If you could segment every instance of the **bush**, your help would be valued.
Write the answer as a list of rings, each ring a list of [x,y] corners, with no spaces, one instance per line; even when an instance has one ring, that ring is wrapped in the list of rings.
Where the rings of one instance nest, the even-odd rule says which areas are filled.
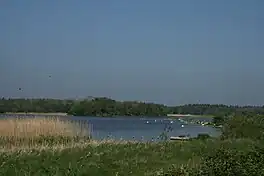
[[[235,175],[244,176],[259,176],[264,175],[264,147],[263,143],[258,142],[249,140],[239,139],[235,139],[237,140],[217,141],[213,144],[211,149],[207,148],[207,150],[202,152],[203,153],[199,163],[198,161],[195,165],[185,165],[181,167],[176,167],[172,166],[162,175],[185,176],[237,176]]]
[[[227,120],[227,121],[223,127],[223,132],[221,136],[222,139],[239,138],[249,138],[255,140],[260,140],[264,139],[264,117],[262,116],[257,115],[255,116],[235,116]]]
[[[206,156],[203,158],[199,174],[202,175],[226,176],[230,175],[249,176],[259,176],[264,175],[264,150],[263,146],[261,147],[254,146],[254,147],[247,151],[240,151],[232,149],[221,147],[215,150],[213,154]]]

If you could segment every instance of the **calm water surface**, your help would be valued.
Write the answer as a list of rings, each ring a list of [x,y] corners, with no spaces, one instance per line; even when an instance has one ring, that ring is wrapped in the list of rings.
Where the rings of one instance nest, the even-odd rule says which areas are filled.
[[[143,140],[145,141],[158,140],[159,137],[164,130],[165,126],[173,128],[168,134],[168,136],[190,135],[192,137],[196,137],[200,133],[206,133],[212,136],[217,136],[220,134],[220,130],[212,127],[199,125],[195,124],[187,124],[177,119],[172,120],[167,117],[139,118],[141,117],[116,117],[112,118],[102,117],[88,117],[69,116],[65,117],[61,117],[64,119],[79,120],[89,121],[88,122],[93,128],[92,135],[93,139],[99,140],[108,138],[118,140],[122,139],[125,140]],[[196,119],[206,121],[211,120],[208,118],[195,118]],[[7,116],[12,117],[12,114]],[[24,115],[18,115],[21,117]]]
[[[73,119],[78,120],[88,120],[89,124],[93,125],[93,131],[92,135],[94,139],[103,139],[108,138],[120,140],[119,139],[131,140],[135,139],[136,140],[156,140],[161,134],[166,126],[172,127],[172,131],[168,133],[169,137],[171,136],[188,135],[188,134],[192,137],[196,137],[200,133],[206,133],[212,136],[217,136],[220,134],[220,130],[208,126],[204,126],[193,124],[187,124],[176,119],[172,120],[165,117],[164,118],[158,117],[149,118],[129,117],[108,118],[104,117],[73,117]]]

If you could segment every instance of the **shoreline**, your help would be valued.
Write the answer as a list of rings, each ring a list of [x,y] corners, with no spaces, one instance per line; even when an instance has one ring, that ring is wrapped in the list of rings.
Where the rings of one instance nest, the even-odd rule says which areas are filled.
[[[167,117],[203,117],[212,118],[215,116],[213,115],[200,115],[186,114],[167,114]]]

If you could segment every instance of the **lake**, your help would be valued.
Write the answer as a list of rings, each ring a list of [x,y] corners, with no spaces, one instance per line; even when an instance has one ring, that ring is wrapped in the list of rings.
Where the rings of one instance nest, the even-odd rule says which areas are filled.
[[[220,135],[220,130],[209,126],[204,126],[196,124],[187,124],[177,118],[172,120],[167,117],[155,117],[151,118],[147,117],[146,118],[142,117],[113,117],[115,118],[107,117],[91,117],[65,116],[67,117],[60,117],[64,119],[78,120],[82,120],[87,121],[93,128],[92,135],[93,139],[99,140],[106,139],[113,139],[118,140],[122,139],[125,140],[137,140],[150,141],[155,140],[153,141],[159,140],[159,136],[163,133],[165,127],[171,127],[172,130],[168,133],[168,136],[190,135],[192,137],[196,137],[200,133],[206,133],[214,137]],[[200,120],[208,120],[208,118],[199,117],[195,117],[195,119]],[[13,115],[7,115],[11,117]],[[24,115],[18,115],[21,117]],[[180,118],[184,119],[185,117]]]
[[[214,137],[220,135],[220,130],[209,126],[205,126],[194,124],[187,124],[176,119],[171,120],[167,117],[140,118],[138,117],[117,117],[113,118],[101,117],[73,117],[74,120],[88,120],[89,124],[93,125],[93,130],[92,135],[94,139],[104,139],[109,138],[119,140],[121,139],[126,140],[142,140],[147,141],[156,140],[161,134],[166,126],[173,128],[168,134],[169,138],[171,136],[188,135],[188,134],[192,137],[196,137],[200,133],[206,133]],[[202,117],[201,120],[205,120]]]

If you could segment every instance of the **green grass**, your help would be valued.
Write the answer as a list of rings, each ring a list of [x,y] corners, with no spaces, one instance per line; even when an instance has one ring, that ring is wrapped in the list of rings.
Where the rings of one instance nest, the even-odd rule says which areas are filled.
[[[247,150],[252,141],[248,140],[224,141],[212,140],[194,140],[187,142],[167,142],[155,143],[111,142],[95,142],[90,141],[81,145],[64,146],[60,147],[55,145],[45,146],[47,147],[16,148],[8,151],[3,149],[0,153],[0,175],[26,175],[47,176],[86,175],[107,176],[124,175],[122,176],[131,175],[141,176],[146,175],[165,175],[165,173],[169,172],[173,175],[177,175],[180,168],[183,167],[188,168],[188,170],[198,168],[201,163],[202,156],[208,155],[221,146],[230,149],[234,149],[242,151]]]
[[[166,170],[172,165],[178,165],[176,166],[187,165],[194,166],[200,162],[200,157],[203,152],[208,150],[207,148],[209,142],[204,142],[195,140],[195,141],[180,143],[182,142],[150,143],[131,143],[127,142],[121,143],[117,143],[113,142],[109,143],[88,143],[82,146],[58,148],[54,146],[40,149],[39,148],[17,149],[6,151],[2,151],[0,154],[0,175],[34,175],[38,176],[45,175],[49,175],[54,176],[59,175],[63,176],[68,175],[94,175],[98,176],[117,175],[156,175],[159,170]]]

